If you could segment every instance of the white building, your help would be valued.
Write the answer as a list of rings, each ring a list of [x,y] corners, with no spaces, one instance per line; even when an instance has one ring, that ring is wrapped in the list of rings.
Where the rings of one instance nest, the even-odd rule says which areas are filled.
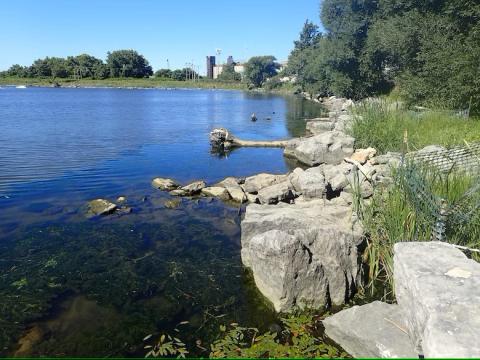
[[[219,75],[223,72],[224,67],[228,65],[215,65],[213,68],[213,79],[217,79]],[[245,68],[244,64],[239,63],[234,65],[234,71],[242,76],[244,76],[243,75]]]

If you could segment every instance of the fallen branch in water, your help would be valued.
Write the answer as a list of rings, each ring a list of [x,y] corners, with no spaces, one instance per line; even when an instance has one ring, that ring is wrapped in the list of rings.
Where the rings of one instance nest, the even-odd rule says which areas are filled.
[[[219,148],[243,147],[278,147],[283,148],[287,146],[289,140],[272,140],[274,141],[262,140],[258,141],[254,140],[245,140],[239,139],[232,135],[227,129],[222,128],[218,128],[211,131],[210,136],[210,142],[212,147]]]

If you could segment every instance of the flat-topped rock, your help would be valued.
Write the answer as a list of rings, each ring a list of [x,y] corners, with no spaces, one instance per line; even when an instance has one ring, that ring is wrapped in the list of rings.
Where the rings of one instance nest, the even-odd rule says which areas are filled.
[[[246,178],[243,187],[244,191],[250,193],[256,193],[260,190],[266,187],[286,181],[287,175],[278,175],[272,174],[262,173],[257,175]]]
[[[330,131],[308,138],[301,138],[289,142],[285,149],[285,155],[295,157],[301,162],[310,166],[314,166],[325,163],[330,164],[338,164],[342,162],[345,157],[348,157],[353,154],[354,138],[351,137],[340,131]]]
[[[480,343],[478,339],[480,332],[480,263],[467,258],[461,251],[449,244],[440,242],[401,242],[394,245],[394,276],[397,301],[406,317],[410,336],[415,344],[422,349],[425,357],[437,357],[450,358],[454,357],[469,358],[480,358]]]
[[[289,201],[295,198],[295,192],[292,184],[287,179],[285,181],[265,187],[258,191],[257,197],[257,201],[261,204],[275,204],[281,201]]]
[[[398,305],[389,304],[378,301],[361,306],[354,306],[326,318],[323,322],[327,336],[337,343],[352,356],[356,358],[418,358],[418,353],[414,351],[414,347],[408,335],[405,331],[406,327],[405,319]]]
[[[273,304],[277,311],[290,311],[293,307],[306,305],[316,308],[321,308],[329,302],[335,305],[343,304],[355,291],[360,272],[357,247],[362,243],[362,232],[360,226],[352,224],[350,206],[338,206],[328,201],[320,200],[303,201],[299,198],[294,204],[280,203],[276,205],[268,205],[248,204],[245,216],[241,224],[242,232],[241,240],[242,244],[241,254],[244,265],[251,268],[258,288]]]
[[[163,191],[170,191],[176,189],[180,186],[177,182],[171,179],[167,178],[162,178],[158,177],[152,180],[152,186]]]
[[[335,127],[335,122],[333,121],[323,121],[311,120],[306,123],[306,130],[315,135],[324,133],[328,131],[332,131]]]
[[[222,200],[229,200],[230,196],[227,190],[228,189],[226,189],[222,187],[215,186],[211,187],[206,187],[201,190],[202,194],[206,196],[214,197],[218,198]]]

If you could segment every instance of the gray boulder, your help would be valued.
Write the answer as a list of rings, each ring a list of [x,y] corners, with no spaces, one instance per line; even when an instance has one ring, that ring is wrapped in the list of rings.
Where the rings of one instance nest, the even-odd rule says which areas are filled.
[[[216,185],[216,186],[220,187],[224,187],[228,192],[232,200],[236,202],[242,203],[247,200],[247,199],[243,190],[241,186],[240,185],[241,180],[237,179],[233,177],[227,177]]]
[[[303,170],[300,168],[295,169],[289,176],[290,181],[298,194],[302,194],[306,198],[323,198],[326,191],[326,187],[324,175],[322,166],[319,166]]]
[[[287,156],[292,156],[296,158],[301,162],[310,166],[314,166],[325,163],[330,164],[339,164],[345,157],[349,157],[353,152],[354,138],[347,135],[342,132],[336,131],[330,131],[308,138],[297,139],[288,143],[284,153]]]
[[[261,204],[275,204],[281,201],[289,201],[295,198],[295,194],[294,189],[292,184],[288,180],[280,183],[268,186],[263,188],[259,191],[257,195],[257,201]]]
[[[170,191],[178,188],[180,185],[172,179],[158,177],[152,180],[152,186],[163,191]]]
[[[325,133],[323,132],[331,131],[333,130],[335,126],[335,122],[328,120],[330,121],[325,121],[311,120],[306,123],[306,130],[315,135]]]
[[[394,245],[394,272],[395,288],[397,301],[406,316],[409,332],[413,342],[422,349],[425,357],[462,358],[480,358],[480,343],[478,339],[480,332],[480,263],[467,258],[461,251],[449,244],[440,242],[402,242]]]
[[[214,186],[212,187],[206,187],[201,190],[202,194],[206,196],[214,197],[218,198],[222,200],[229,200],[230,196],[227,190],[223,187]]]
[[[186,196],[194,195],[200,193],[202,189],[206,187],[206,183],[203,181],[197,181],[181,188],[180,190],[184,192]]]
[[[303,201],[298,198],[294,205],[280,203],[274,206],[251,204],[247,206],[245,217],[241,224],[242,232],[241,242],[242,246],[241,254],[244,265],[251,268],[258,288],[273,304],[277,311],[289,311],[295,306],[308,305],[315,308],[320,308],[330,302],[335,305],[342,304],[353,295],[359,278],[359,264],[357,247],[362,243],[362,230],[358,224],[353,224],[351,220],[351,209],[346,206],[337,206],[327,201],[319,200]],[[297,250],[293,255],[292,248]]]
[[[266,187],[276,184],[280,183],[286,180],[287,176],[285,175],[278,175],[263,173],[257,175],[246,178],[243,187],[244,191],[250,193],[256,193],[260,190]]]
[[[349,176],[352,170],[353,166],[354,165],[344,162],[337,165],[326,164],[323,168],[324,175],[326,184],[330,185],[331,190],[335,191],[342,190],[350,184]]]
[[[356,358],[417,358],[418,354],[416,353],[408,335],[405,330],[406,326],[404,317],[398,305],[389,304],[377,301],[361,306],[356,306],[343,310],[338,313],[326,318],[323,322],[327,336],[337,343],[351,355]]]

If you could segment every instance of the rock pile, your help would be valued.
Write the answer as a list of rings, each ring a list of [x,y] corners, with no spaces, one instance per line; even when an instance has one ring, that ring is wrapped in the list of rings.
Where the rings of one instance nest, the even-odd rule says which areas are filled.
[[[480,264],[468,258],[459,250],[452,245],[440,242],[400,242],[394,246],[394,275],[397,304],[388,304],[377,302],[344,310],[328,318],[323,321],[327,335],[339,344],[352,355],[356,357],[416,357],[421,353],[427,358],[480,358],[480,346],[478,342],[480,327]]]

